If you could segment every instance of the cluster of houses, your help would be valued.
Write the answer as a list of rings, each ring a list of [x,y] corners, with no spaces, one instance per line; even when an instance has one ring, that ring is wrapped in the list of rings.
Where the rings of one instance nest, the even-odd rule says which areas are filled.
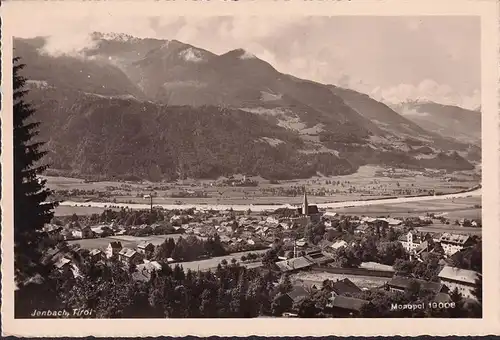
[[[444,266],[439,273],[439,282],[434,282],[394,275],[382,286],[378,288],[394,292],[399,292],[403,293],[412,288],[415,283],[418,285],[418,289],[427,291],[433,294],[433,301],[439,303],[444,303],[451,302],[450,292],[456,289],[466,300],[475,301],[476,299],[474,292],[478,284],[476,280],[481,274],[474,271],[461,269],[449,266]],[[352,295],[367,289],[359,287],[348,278],[344,278],[331,282],[329,287],[330,295],[326,306],[327,311],[339,317],[357,316],[365,305],[369,304],[369,301],[353,297]],[[280,298],[283,307],[287,312],[282,315],[290,318],[296,316],[294,307],[304,299],[310,296],[310,290],[300,284],[296,284],[291,292],[286,294]],[[311,262],[305,258],[302,258],[287,264],[283,263],[279,265],[280,269],[286,272],[303,269],[311,266]]]
[[[123,247],[121,241],[111,241],[108,245],[104,252],[99,249],[93,249],[90,253],[91,257],[96,261],[103,259],[111,259],[115,258],[125,265],[140,264],[144,259],[148,260],[152,258],[155,250],[155,246],[150,242],[144,241],[138,244],[135,249]]]
[[[347,278],[341,280],[337,280],[330,283],[328,288],[329,292],[329,296],[326,305],[326,310],[338,317],[345,317],[352,316],[360,312],[363,307],[369,303],[368,301],[348,296],[354,294],[362,292],[362,289]],[[302,286],[295,286],[292,290],[286,294],[282,295],[278,300],[283,309],[288,311],[282,315],[286,317],[292,317],[297,316],[294,312],[293,307],[310,295],[310,292]]]
[[[142,242],[133,249],[124,247],[120,241],[111,241],[108,245],[106,249],[102,250],[98,249],[92,249],[89,253],[90,258],[95,262],[108,259],[116,259],[125,266],[135,265],[136,269],[132,275],[135,280],[147,281],[151,276],[152,272],[161,270],[162,266],[159,262],[151,260],[155,250],[155,246],[149,242]],[[44,257],[44,263],[53,263],[55,268],[61,272],[69,272],[75,277],[80,276],[79,264],[79,259],[73,255],[84,250],[76,245],[72,245],[71,250],[54,249],[46,253]],[[171,258],[166,262],[174,262]]]
[[[392,291],[404,292],[410,288],[414,281],[420,285],[420,288],[434,292],[440,300],[439,302],[450,302],[450,297],[448,293],[457,289],[460,294],[465,298],[475,300],[474,290],[477,288],[477,280],[481,274],[471,270],[462,269],[450,266],[444,266],[439,273],[439,282],[431,282],[423,280],[410,279],[405,277],[395,276],[387,283],[388,288]]]
[[[448,233],[438,234],[432,235],[428,233],[424,234],[411,230],[406,234],[401,236],[399,240],[407,252],[412,256],[416,256],[417,258],[423,253],[430,250],[431,244],[440,244],[446,257],[448,257],[466,248],[470,247],[475,243],[471,236],[467,235]]]

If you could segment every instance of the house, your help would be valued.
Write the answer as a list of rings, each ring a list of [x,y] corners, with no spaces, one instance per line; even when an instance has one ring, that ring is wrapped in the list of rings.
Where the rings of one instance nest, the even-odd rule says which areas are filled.
[[[299,303],[308,296],[309,296],[309,293],[301,286],[296,286],[291,292],[287,293],[288,297],[294,302],[292,303]]]
[[[309,294],[302,286],[295,286],[292,290],[286,294],[281,295],[278,299],[279,301],[280,306],[282,306],[283,310],[287,311],[291,311],[293,308],[294,304],[300,303],[303,299],[310,295]]]
[[[81,239],[83,238],[83,234],[82,230],[71,230],[70,233],[71,236],[69,237],[66,238],[68,239]]]
[[[473,291],[477,288],[476,279],[480,277],[481,274],[471,270],[467,270],[449,266],[445,266],[438,275],[442,283],[451,291],[457,289],[465,298],[476,299],[473,293]]]
[[[388,228],[389,224],[389,222],[384,219],[380,218],[369,218],[363,222],[365,222],[365,223],[371,227],[374,227],[378,229],[376,230],[380,230]]]
[[[63,257],[57,261],[54,265],[58,270],[62,272],[71,270],[71,260],[65,257]]]
[[[388,225],[394,227],[396,227],[402,225],[403,221],[398,219],[390,218],[386,218],[383,220],[387,221]]]
[[[155,246],[150,242],[142,241],[137,247],[137,251],[141,254],[148,258],[152,256],[155,250]]]
[[[104,255],[102,251],[98,249],[94,249],[90,251],[90,257],[92,260],[97,261],[101,259]]]
[[[315,264],[304,257],[297,257],[295,258],[289,259],[285,261],[279,261],[275,263],[278,268],[283,272],[291,272],[295,271],[308,269],[314,265]]]
[[[399,239],[399,240],[403,247],[408,253],[413,254],[415,253],[415,249],[419,247],[425,240],[425,237],[419,233],[413,230],[410,230],[406,235],[402,235]]]
[[[304,257],[310,262],[315,264],[316,265],[320,265],[325,264],[329,262],[333,262],[333,258],[325,254],[320,250],[317,250],[313,251],[308,251]]]
[[[337,217],[338,215],[338,213],[332,211],[328,211],[328,210],[324,213],[324,217],[325,216],[332,218]]]
[[[332,288],[331,297],[332,299],[337,296],[342,295],[349,293],[349,294],[360,293],[362,290],[357,286],[350,280],[347,278],[344,279],[335,281],[331,286]]]
[[[81,229],[82,237],[83,238],[92,238],[94,237],[94,233],[91,228],[90,226],[87,226]]]
[[[343,248],[347,246],[348,245],[346,241],[342,240],[337,240],[337,241],[333,243],[330,247],[335,250]]]
[[[59,240],[63,240],[64,238],[62,234],[63,228],[64,227],[52,224],[48,224],[44,226],[44,230],[46,231],[47,235],[54,239]]]
[[[47,265],[51,263],[54,263],[61,259],[64,255],[65,254],[62,254],[61,250],[56,248],[51,248],[44,253],[41,259],[41,263],[45,265]]]
[[[440,238],[439,241],[446,255],[450,256],[463,249],[470,246],[474,243],[470,236],[466,235],[446,233],[443,233]]]
[[[122,249],[123,248],[121,242],[117,241],[115,242],[111,242],[109,243],[107,248],[106,249],[106,256],[107,258],[111,258],[117,256]]]
[[[122,248],[120,252],[118,254],[119,259],[123,264],[127,265],[134,264],[138,264],[141,260],[141,254],[134,250],[127,248]]]
[[[133,280],[136,281],[150,281],[152,276],[152,273],[159,271],[163,268],[162,267],[158,262],[154,261],[145,261],[145,263],[139,264],[136,266],[136,270],[135,271],[132,275]]]
[[[394,276],[387,284],[390,291],[397,292],[404,292],[411,288],[413,283],[417,283],[420,287],[421,290],[429,290],[435,293],[435,294],[446,291],[446,287],[444,287],[442,283],[425,281],[425,280],[416,279],[399,276]]]
[[[103,227],[105,226],[95,226],[91,227],[91,229],[94,234],[94,235],[101,236],[102,233],[103,235]]]
[[[271,216],[268,216],[265,221],[266,223],[271,224],[278,224],[279,222],[280,221],[276,218]]]
[[[345,317],[358,315],[361,311],[363,307],[370,302],[365,300],[339,295],[330,298],[326,306],[332,309],[332,313],[339,317]]]
[[[369,231],[370,227],[368,224],[363,223],[361,224],[355,228],[354,233],[357,234],[363,234]]]

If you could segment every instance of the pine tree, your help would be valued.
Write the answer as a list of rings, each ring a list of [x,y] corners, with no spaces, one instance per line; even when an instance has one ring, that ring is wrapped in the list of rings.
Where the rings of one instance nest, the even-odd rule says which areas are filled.
[[[37,129],[40,123],[33,121],[35,111],[31,105],[24,100],[27,92],[24,87],[27,79],[20,75],[20,71],[25,65],[20,63],[18,58],[13,59],[13,98],[14,102],[13,109],[14,174],[14,221],[15,267],[16,281],[20,282],[33,275],[40,270],[41,246],[43,238],[42,227],[51,220],[56,203],[45,202],[52,192],[45,187],[46,181],[37,177],[46,170],[47,166],[40,163],[46,152],[41,150],[44,143],[34,139],[40,133]]]

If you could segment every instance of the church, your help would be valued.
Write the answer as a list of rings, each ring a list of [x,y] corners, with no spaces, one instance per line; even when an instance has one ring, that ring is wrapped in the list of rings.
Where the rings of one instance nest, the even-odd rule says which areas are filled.
[[[304,190],[303,201],[302,206],[297,208],[297,212],[300,217],[298,218],[302,221],[301,222],[306,224],[310,222],[319,222],[321,219],[322,214],[319,210],[317,206],[318,205],[309,205],[305,186],[304,185]]]

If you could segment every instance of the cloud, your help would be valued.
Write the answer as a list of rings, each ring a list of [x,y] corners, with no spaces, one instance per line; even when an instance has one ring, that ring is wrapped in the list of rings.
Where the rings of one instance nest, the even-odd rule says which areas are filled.
[[[242,48],[268,62],[279,71],[323,83],[337,84],[370,94],[389,102],[398,102],[410,99],[425,99],[475,108],[479,104],[480,68],[480,21],[470,17],[290,17],[273,16],[265,17],[229,16],[219,17],[159,15],[155,13],[131,13],[102,10],[97,11],[95,6],[79,6],[76,12],[73,5],[67,5],[68,13],[62,12],[29,10],[18,14],[26,18],[16,26],[15,36],[26,37],[45,36],[49,37],[43,52],[55,55],[67,54],[78,55],[82,49],[92,47],[94,43],[89,36],[92,31],[124,33],[138,37],[174,39],[221,54],[233,49]]]
[[[81,52],[86,48],[90,48],[94,47],[97,42],[92,39],[89,33],[82,33],[78,34],[59,34],[46,37],[46,43],[40,50],[41,53],[50,55],[55,56],[67,55],[76,56],[81,56]]]

